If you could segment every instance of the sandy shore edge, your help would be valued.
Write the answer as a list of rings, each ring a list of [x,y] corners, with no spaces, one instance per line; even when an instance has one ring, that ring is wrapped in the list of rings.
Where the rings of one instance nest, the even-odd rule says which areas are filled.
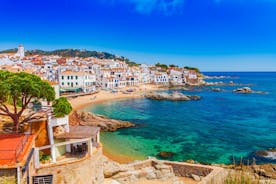
[[[118,90],[118,92],[114,93],[110,91],[100,90],[98,93],[90,95],[82,96],[76,97],[78,98],[73,98],[69,99],[70,102],[73,108],[73,111],[80,110],[88,106],[90,106],[96,104],[104,103],[106,102],[118,100],[129,99],[144,98],[144,94],[147,92],[152,91],[161,90],[163,89],[159,86],[155,85],[144,85],[141,87],[137,87],[123,88]],[[107,149],[103,144],[103,154],[110,159],[117,162],[122,163],[127,163],[131,162],[135,160],[135,158],[126,155],[122,155],[115,152],[117,151],[112,152],[114,151]],[[128,94],[122,93],[128,89],[132,89],[135,91]]]

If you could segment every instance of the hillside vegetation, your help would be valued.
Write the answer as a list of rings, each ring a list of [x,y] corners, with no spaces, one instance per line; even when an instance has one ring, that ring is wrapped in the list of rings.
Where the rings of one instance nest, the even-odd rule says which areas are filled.
[[[82,58],[93,57],[101,59],[116,59],[118,60],[125,61],[128,65],[133,66],[137,66],[140,65],[136,63],[132,61],[131,62],[128,58],[121,56],[117,56],[113,54],[111,54],[107,52],[102,52],[85,50],[75,49],[61,49],[50,51],[39,50],[35,49],[37,50],[29,50],[25,52],[26,56],[37,55],[56,55],[64,57],[78,57]],[[11,49],[0,51],[0,55],[2,53],[16,53],[17,51],[16,47],[15,49]]]

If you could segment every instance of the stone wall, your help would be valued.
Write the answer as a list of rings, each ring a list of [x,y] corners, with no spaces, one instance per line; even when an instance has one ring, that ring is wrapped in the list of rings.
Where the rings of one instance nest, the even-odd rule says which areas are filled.
[[[105,157],[104,162],[104,174],[106,178],[111,178],[123,184],[131,184],[139,181],[140,180],[154,180],[171,181],[175,181],[172,183],[177,184],[182,184],[183,182],[178,179],[175,175],[171,166],[167,165],[165,165],[162,161],[154,160],[154,161],[150,159],[144,161],[140,161],[128,164],[119,164]]]
[[[72,163],[68,163],[60,165],[56,165],[38,169],[36,175],[45,175],[52,174],[54,182],[52,183],[65,184],[69,183],[80,184],[88,183],[91,184],[99,184],[103,183],[104,177],[103,173],[102,150],[100,147],[91,157],[83,159],[84,160],[74,162]]]
[[[14,167],[13,169],[0,169],[0,184],[12,184],[16,183],[17,171]]]
[[[189,177],[195,179],[195,180],[198,179],[199,183],[197,184],[219,184],[224,183],[224,181],[227,176],[227,171],[224,169],[220,167],[211,166],[207,165],[193,164],[181,162],[177,162],[165,161],[165,164],[172,166],[175,174],[177,176]]]
[[[213,169],[205,167],[193,165],[186,164],[180,163],[166,163],[167,165],[171,165],[173,169],[176,176],[183,177],[192,177],[193,174],[196,175],[204,177],[208,175]]]

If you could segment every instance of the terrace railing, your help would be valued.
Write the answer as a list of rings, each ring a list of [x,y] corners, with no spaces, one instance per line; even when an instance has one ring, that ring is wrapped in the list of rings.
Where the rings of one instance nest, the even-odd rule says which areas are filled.
[[[17,148],[11,149],[0,149],[0,153],[3,153],[0,156],[0,160],[11,161],[17,162],[20,155],[24,149],[25,146],[29,138],[29,135],[24,135],[22,139],[20,141],[16,147]],[[21,135],[16,135],[15,133],[15,136],[23,136]]]

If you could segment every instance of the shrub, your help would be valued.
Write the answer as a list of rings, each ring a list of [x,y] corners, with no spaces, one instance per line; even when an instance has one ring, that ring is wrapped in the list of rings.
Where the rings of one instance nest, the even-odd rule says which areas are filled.
[[[55,117],[64,117],[64,116],[69,114],[72,110],[72,107],[68,100],[64,97],[60,97],[62,98],[56,99],[53,103],[53,108],[54,108],[53,110]]]

